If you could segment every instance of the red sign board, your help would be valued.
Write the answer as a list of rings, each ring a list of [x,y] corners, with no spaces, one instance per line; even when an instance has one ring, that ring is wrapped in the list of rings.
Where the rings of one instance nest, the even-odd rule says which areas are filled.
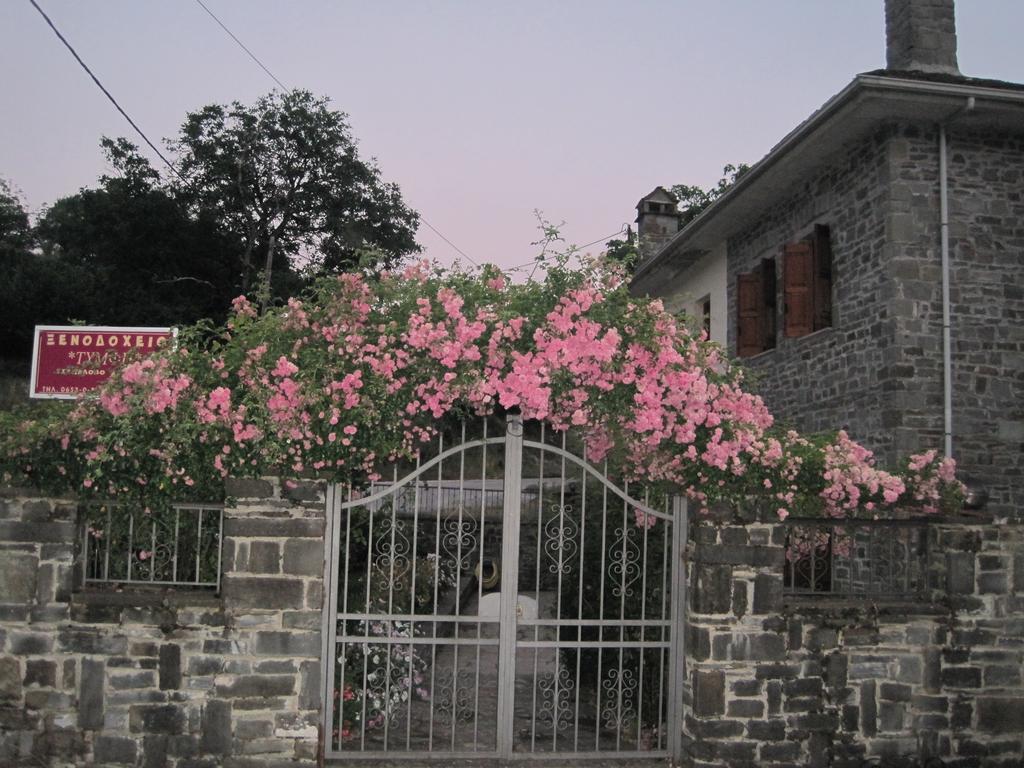
[[[30,390],[30,397],[41,398],[73,399],[102,385],[116,369],[132,358],[145,356],[173,342],[174,332],[171,328],[88,326],[36,326],[35,331]]]

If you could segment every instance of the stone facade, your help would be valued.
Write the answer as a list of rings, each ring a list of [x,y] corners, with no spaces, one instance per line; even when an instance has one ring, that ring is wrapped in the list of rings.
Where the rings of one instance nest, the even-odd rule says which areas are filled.
[[[696,525],[689,555],[690,590],[687,658],[692,704],[683,724],[689,758],[694,766],[793,765],[857,767],[867,759],[921,765],[934,757],[947,766],[1021,766],[1024,758],[1024,529],[1020,525],[936,524],[931,531],[935,563],[933,599],[910,605],[875,605],[861,602],[787,600],[783,588],[786,526],[777,522],[702,524]]]
[[[736,275],[753,270],[765,258],[773,257],[781,279],[781,246],[806,235],[816,222],[830,227],[833,261],[833,326],[801,338],[777,337],[776,348],[744,361],[756,373],[756,387],[778,419],[807,431],[846,428],[854,438],[875,450],[883,464],[926,448],[942,448],[943,414],[941,272],[937,129],[932,125],[888,125],[843,152],[829,166],[780,198],[770,211],[728,241],[729,346],[736,350]],[[948,132],[949,176],[954,455],[965,474],[980,481],[991,495],[991,508],[998,513],[1024,509],[1024,407],[1024,332],[1018,319],[1024,315],[1024,291],[1020,284],[1021,253],[1024,248],[1024,200],[1020,192],[1024,169],[1024,134],[956,130]],[[779,296],[777,327],[783,328],[784,304]]]
[[[23,491],[0,489],[0,765],[113,765],[260,768],[316,765],[319,738],[324,506],[322,489],[309,484],[284,493],[271,481],[237,481],[227,491],[238,500],[225,510],[222,595],[178,589],[154,592],[74,589],[75,504]]]

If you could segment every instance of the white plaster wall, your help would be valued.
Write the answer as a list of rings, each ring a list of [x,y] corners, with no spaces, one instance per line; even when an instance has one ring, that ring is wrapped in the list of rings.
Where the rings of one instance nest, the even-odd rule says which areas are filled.
[[[727,336],[727,278],[726,243],[724,240],[683,274],[661,294],[666,307],[671,313],[684,312],[694,321],[695,327],[699,327],[701,312],[701,301],[706,295],[711,297],[711,339],[725,347]]]

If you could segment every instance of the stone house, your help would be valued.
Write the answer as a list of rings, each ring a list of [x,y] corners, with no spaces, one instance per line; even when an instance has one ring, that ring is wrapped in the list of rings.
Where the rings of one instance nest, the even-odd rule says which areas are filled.
[[[885,463],[929,447],[955,456],[964,474],[988,493],[993,512],[1019,509],[1024,498],[1022,443],[1024,439],[1024,283],[1024,85],[967,77],[958,72],[953,0],[886,0],[887,69],[861,74],[789,134],[699,216],[681,228],[660,187],[639,202],[638,219],[642,261],[631,284],[634,292],[663,298],[668,308],[693,316],[750,369],[758,389],[777,418],[807,432],[845,428]]]

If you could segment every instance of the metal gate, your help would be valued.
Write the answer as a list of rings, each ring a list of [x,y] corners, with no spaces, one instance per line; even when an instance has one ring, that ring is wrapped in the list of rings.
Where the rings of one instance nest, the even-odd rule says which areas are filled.
[[[614,483],[566,433],[548,429],[511,416],[495,436],[485,420],[476,435],[462,430],[410,465],[359,489],[333,486],[328,493],[328,555],[326,565],[324,724],[326,758],[392,759],[645,758],[679,760],[681,731],[683,571],[681,557],[686,527],[686,502]]]

